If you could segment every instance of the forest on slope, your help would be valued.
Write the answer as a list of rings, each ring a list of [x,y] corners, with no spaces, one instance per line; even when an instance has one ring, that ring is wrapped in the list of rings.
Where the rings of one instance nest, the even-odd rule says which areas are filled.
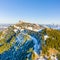
[[[60,31],[59,30],[51,29],[46,29],[48,28],[45,29],[41,32],[42,36],[42,50],[43,54],[50,56],[50,53],[55,54],[58,58],[58,60],[60,60]],[[45,40],[44,41],[44,36],[47,35],[49,37]],[[50,50],[51,50],[51,51],[50,52]],[[53,52],[52,53],[52,51],[53,51]],[[54,53],[54,51],[55,51],[55,52]]]

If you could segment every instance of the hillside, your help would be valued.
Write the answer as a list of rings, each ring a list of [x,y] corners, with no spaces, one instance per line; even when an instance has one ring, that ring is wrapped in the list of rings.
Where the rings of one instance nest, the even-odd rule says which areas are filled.
[[[60,53],[60,43],[59,45],[60,39],[60,31],[58,30],[48,28],[44,28],[44,26],[32,23],[29,23],[20,21],[20,22],[11,26],[10,26],[6,29],[0,32],[0,60],[50,60],[48,59],[52,60],[57,59],[59,60],[60,58],[59,59]]]
[[[40,34],[36,31],[29,29],[27,29],[28,27],[33,28],[38,30],[40,27],[41,26],[35,27],[37,26],[36,23],[33,27],[33,24],[27,23],[20,23],[22,22],[18,23],[14,25],[9,27],[3,31],[0,32],[0,60],[9,60],[7,59],[12,60],[25,60],[30,59],[35,60],[33,58],[33,56],[34,58],[33,53],[37,55],[37,57],[35,59],[39,57],[40,52],[41,48],[41,36],[40,35],[42,34]],[[30,25],[30,26],[29,27],[29,25]],[[25,29],[25,27],[26,27],[26,28]]]

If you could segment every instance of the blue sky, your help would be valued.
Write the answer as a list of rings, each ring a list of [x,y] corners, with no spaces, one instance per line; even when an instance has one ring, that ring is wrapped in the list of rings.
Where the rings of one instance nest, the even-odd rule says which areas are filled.
[[[60,0],[0,0],[0,23],[15,23],[19,21],[20,20],[21,20],[34,23],[45,24],[53,24],[51,23],[59,24],[60,22]]]

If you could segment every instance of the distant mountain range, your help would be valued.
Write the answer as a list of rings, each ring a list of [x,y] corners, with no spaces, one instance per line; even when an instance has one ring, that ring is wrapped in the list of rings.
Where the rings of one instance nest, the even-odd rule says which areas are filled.
[[[37,31],[37,29],[46,28],[50,28],[60,30],[60,25],[55,24],[57,25],[53,24],[40,24],[42,25],[38,24],[36,24],[32,23],[34,24],[25,22],[22,21],[18,21],[20,22],[16,24],[17,26],[21,25],[19,26],[23,28],[24,26],[24,28],[33,29],[31,28],[32,26],[34,30],[34,27]],[[1,31],[9,27],[10,26],[15,24],[0,24],[0,31]]]
[[[60,25],[48,24],[50,25],[44,25],[47,26],[49,28],[60,30]]]
[[[10,26],[14,24],[0,24],[0,31],[4,30]]]

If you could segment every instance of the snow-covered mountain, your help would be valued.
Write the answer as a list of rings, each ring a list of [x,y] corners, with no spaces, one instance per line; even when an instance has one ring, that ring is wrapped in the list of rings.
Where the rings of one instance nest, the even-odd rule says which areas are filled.
[[[55,60],[56,57],[54,56],[56,55],[52,56],[52,53],[54,53],[55,54],[57,52],[54,50],[56,49],[52,49],[52,47],[49,51],[48,49],[48,46],[53,43],[53,42],[50,43],[49,37],[51,40],[51,41],[55,39],[55,40],[60,37],[57,36],[60,36],[60,34],[58,34],[60,31],[55,30],[56,26],[57,27],[59,26],[51,25],[42,25],[31,23],[20,21],[19,23],[12,25],[8,25],[6,29],[2,30],[0,33],[0,60],[49,60],[47,59],[53,57]],[[48,55],[47,57],[48,54],[47,55],[48,51],[50,54],[51,53],[48,58]],[[56,52],[52,52],[49,52],[51,50],[52,50],[52,51],[55,51]],[[58,42],[59,44],[59,39]],[[55,43],[54,45],[56,46]]]
[[[2,30],[2,34],[0,38],[0,60],[28,60],[26,59],[31,60],[33,60],[33,58],[36,59],[40,57],[39,56],[41,52],[42,47],[41,43],[41,39],[42,37],[40,33],[37,32],[41,29],[43,28],[41,27],[37,24],[28,23],[24,22],[19,22],[19,23],[12,25],[14,26],[9,26],[8,28],[3,31]],[[34,55],[37,57],[34,58],[33,54]]]

